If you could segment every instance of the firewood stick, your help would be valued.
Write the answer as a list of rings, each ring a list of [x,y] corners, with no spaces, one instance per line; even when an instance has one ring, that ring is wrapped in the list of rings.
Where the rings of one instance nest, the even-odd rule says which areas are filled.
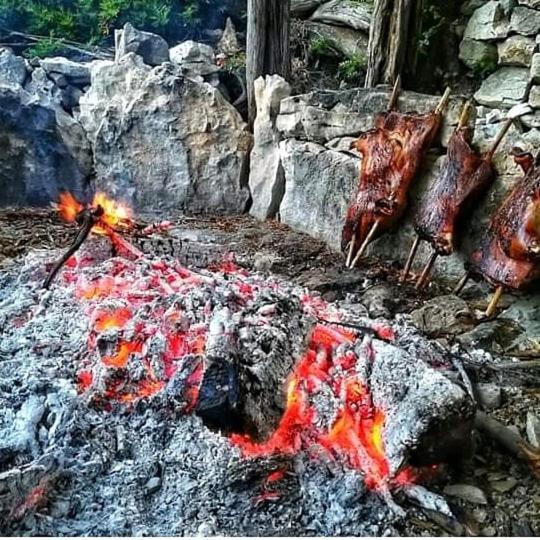
[[[428,280],[434,265],[438,256],[438,252],[434,251],[428,261],[422,273],[415,286],[416,289],[419,290],[423,289],[425,285]]]
[[[354,250],[356,243],[356,234],[354,233],[350,243],[349,245],[349,249],[346,261],[346,267],[349,267],[351,263],[352,258],[354,254]]]
[[[372,240],[376,233],[379,227],[381,222],[381,218],[378,218],[375,222],[372,227],[361,246],[354,259],[350,267],[350,268],[354,268],[359,260],[363,255],[369,244]]]
[[[390,99],[388,105],[388,111],[390,111],[394,110],[395,106],[396,106],[401,88],[401,75],[398,75],[396,78]]]
[[[435,114],[442,114],[444,111],[449,101],[451,93],[451,88],[447,87],[440,101],[435,110]]]
[[[400,282],[403,285],[407,280],[415,258],[421,241],[420,237],[416,236],[410,251],[408,257],[402,276]]]
[[[467,271],[460,280],[453,291],[453,295],[459,296],[468,282],[471,276],[470,272],[468,271]]]
[[[525,460],[529,465],[536,476],[540,477],[540,448],[535,448],[528,443],[518,434],[513,431],[500,422],[488,416],[483,411],[477,411],[475,419],[475,427],[488,435],[516,457]]]
[[[497,288],[495,293],[489,304],[487,309],[485,313],[485,317],[490,318],[493,316],[496,310],[498,304],[504,291],[504,285],[503,287],[502,285]]]

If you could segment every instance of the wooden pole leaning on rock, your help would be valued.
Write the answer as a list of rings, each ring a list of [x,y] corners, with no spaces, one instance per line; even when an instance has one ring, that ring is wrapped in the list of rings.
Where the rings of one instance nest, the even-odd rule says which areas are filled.
[[[486,310],[485,315],[486,318],[491,318],[494,314],[497,308],[499,302],[504,292],[504,286],[500,285],[496,290]]]

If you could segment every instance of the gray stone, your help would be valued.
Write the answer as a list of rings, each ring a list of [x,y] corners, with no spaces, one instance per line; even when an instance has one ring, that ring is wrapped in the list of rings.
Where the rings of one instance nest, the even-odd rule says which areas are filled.
[[[140,56],[147,65],[152,66],[157,66],[170,60],[169,47],[166,41],[160,36],[156,34],[141,31],[133,27],[130,23],[126,23],[122,31],[119,32],[118,43],[118,49],[116,52],[116,60],[120,59],[129,53],[134,53]]]
[[[434,298],[425,303],[421,308],[411,312],[411,317],[414,324],[423,332],[431,336],[454,335],[459,334],[471,328],[474,322],[472,314],[467,303],[462,299],[453,295],[447,295]]]
[[[107,62],[98,64],[92,69],[92,89],[80,100],[80,119],[88,133],[93,146],[97,177],[96,186],[116,198],[125,200],[138,211],[172,211],[234,213],[244,212],[249,196],[247,184],[247,161],[252,139],[238,112],[222,96],[218,91],[206,84],[200,84],[182,76],[179,68],[170,63],[150,70],[136,54],[130,53],[117,63]]]
[[[493,71],[496,69],[498,58],[497,48],[493,43],[467,38],[462,41],[460,45],[459,56],[460,60],[468,67],[477,73],[485,74]]]
[[[333,49],[335,56],[349,58],[354,57],[362,59],[365,66],[367,63],[367,56],[368,38],[367,33],[348,28],[310,21],[305,21],[305,27],[311,40],[318,39],[323,39]]]
[[[519,35],[515,35],[506,39],[505,41],[498,44],[499,65],[520,66],[530,67],[533,54],[536,48],[536,43],[535,39]]]
[[[217,50],[223,53],[228,56],[232,56],[238,53],[242,50],[237,35],[235,26],[230,17],[228,17],[226,21],[226,25],[222,36],[217,45]]]
[[[526,427],[527,437],[530,444],[536,448],[540,448],[540,419],[532,412],[528,410],[526,420]]]
[[[324,143],[336,138],[357,136],[362,132],[372,128],[375,116],[387,106],[391,90],[378,87],[373,89],[360,88],[342,91],[317,91],[284,99],[276,124],[285,138],[293,138]],[[437,105],[441,98],[410,92],[402,92],[398,101],[398,108],[402,111],[416,111],[420,113],[432,111]],[[452,97],[445,114],[439,142],[446,145],[459,120],[464,101],[463,97]]]
[[[495,384],[489,383],[482,383],[477,385],[478,397],[481,404],[484,410],[491,410],[496,409],[500,407],[502,403],[502,391],[501,387]]]
[[[57,200],[61,191],[72,191],[82,198],[88,190],[88,182],[92,165],[89,143],[81,126],[67,113],[62,109],[57,101],[47,94],[31,93],[21,88],[0,88],[0,142],[2,159],[0,163],[0,206],[11,205],[46,205]]]
[[[464,484],[455,484],[453,485],[449,485],[444,488],[444,492],[446,495],[456,497],[462,500],[475,504],[487,505],[488,503],[487,499],[483,491],[479,488],[475,486]]]
[[[495,481],[490,482],[490,485],[493,490],[499,493],[507,493],[513,490],[518,484],[518,480],[513,477],[508,478],[503,480]]]
[[[509,22],[506,16],[503,6],[496,0],[492,0],[477,9],[469,20],[464,34],[464,38],[479,40],[496,40],[505,38],[508,34],[509,30]]]
[[[277,213],[282,200],[285,188],[285,179],[281,161],[279,145],[281,137],[275,126],[276,118],[279,112],[281,101],[292,93],[290,85],[278,75],[258,78],[255,82],[255,96],[257,107],[257,114],[254,126],[254,145],[251,155],[249,184],[253,201],[250,214],[260,219],[273,218]]]
[[[357,158],[329,150],[318,144],[293,140],[285,140],[280,145],[282,165],[285,173],[286,189],[280,208],[281,220],[295,229],[305,232],[325,241],[334,249],[339,250],[342,229],[347,207],[357,181],[360,162]]]
[[[536,129],[540,128],[540,112],[537,111],[532,114],[525,115],[520,118],[520,119],[524,126],[528,128],[532,128]]]
[[[369,32],[372,18],[373,4],[366,2],[360,2],[353,0],[331,0],[322,4],[313,14],[310,18],[312,21],[341,26],[347,26],[357,30]]]
[[[0,87],[13,87],[17,88],[23,85],[28,75],[26,63],[24,59],[15,55],[10,49],[2,49],[0,52]]]
[[[324,0],[291,0],[291,11],[292,15],[296,16],[301,15],[308,13],[316,8],[326,1]]]
[[[532,58],[531,67],[531,71],[530,73],[532,78],[534,82],[540,83],[540,53],[535,53]]]
[[[475,11],[479,8],[486,4],[490,0],[466,0],[460,8],[460,12],[464,15],[468,17],[472,16]]]
[[[511,18],[510,27],[512,31],[524,35],[536,35],[540,30],[540,11],[523,6],[518,6],[513,10]]]
[[[526,96],[529,80],[529,70],[525,68],[513,67],[502,67],[486,79],[474,96],[477,102],[485,106],[509,108],[521,102]]]
[[[524,5],[528,7],[536,9],[540,9],[540,0],[518,0],[518,2],[520,5]]]
[[[92,64],[85,64],[72,61],[62,57],[55,57],[53,58],[47,58],[40,61],[41,66],[49,76],[56,74],[63,75],[67,80],[71,84],[84,87],[89,84],[91,79],[90,74]]]
[[[525,338],[529,340],[530,344],[529,348],[537,347],[540,342],[540,295],[536,294],[519,298],[507,309],[501,313],[500,318],[510,320],[520,325],[525,332]]]
[[[197,63],[197,62],[209,64],[214,64],[214,51],[211,46],[193,41],[185,41],[170,49],[170,61],[177,64],[190,63]]]
[[[391,287],[385,284],[372,286],[362,295],[361,302],[367,308],[369,316],[373,318],[386,317],[391,317],[391,308],[394,302],[395,294]]]
[[[532,86],[529,94],[529,99],[528,101],[531,106],[536,109],[540,109],[540,86],[536,85]]]

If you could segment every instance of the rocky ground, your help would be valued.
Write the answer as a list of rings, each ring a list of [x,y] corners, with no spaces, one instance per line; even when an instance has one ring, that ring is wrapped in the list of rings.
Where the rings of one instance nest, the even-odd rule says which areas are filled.
[[[238,262],[247,267],[285,277],[297,284],[319,291],[329,300],[338,300],[346,295],[365,306],[372,317],[392,317],[398,313],[406,313],[417,326],[449,348],[459,345],[463,347],[466,371],[480,403],[489,415],[518,431],[532,443],[539,443],[540,376],[536,362],[540,356],[537,327],[534,315],[539,306],[522,304],[526,300],[508,296],[503,299],[502,312],[496,320],[485,322],[480,319],[481,310],[486,307],[486,289],[474,283],[465,291],[463,300],[451,295],[450,289],[433,282],[424,293],[418,294],[410,284],[403,287],[398,285],[399,269],[395,265],[373,259],[354,271],[344,271],[342,256],[329,250],[322,244],[275,221],[261,223],[247,217],[229,218],[194,217],[176,220],[170,233],[148,237],[134,233],[132,239],[143,251],[173,254],[185,264],[204,265],[214,262],[233,251]],[[540,533],[540,485],[527,465],[506,452],[483,433],[477,432],[474,439],[475,446],[469,458],[440,471],[430,488],[445,494],[459,520],[442,520],[440,514],[411,509],[399,532],[410,535],[443,535],[449,533],[475,535],[532,535]],[[53,213],[45,211],[3,211],[0,218],[0,266],[12,269],[17,259],[33,247],[63,246],[69,243],[74,230],[60,222]],[[523,362],[533,362],[533,368],[523,368]],[[529,323],[523,318],[524,311],[529,315]]]

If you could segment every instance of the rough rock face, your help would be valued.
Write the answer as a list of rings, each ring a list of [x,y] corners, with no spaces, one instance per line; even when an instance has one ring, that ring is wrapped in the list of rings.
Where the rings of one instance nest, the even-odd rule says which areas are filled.
[[[535,39],[518,35],[510,37],[505,41],[498,44],[499,63],[503,65],[522,66],[526,67],[530,66],[533,54],[536,48],[536,43]]]
[[[321,5],[311,16],[311,20],[324,23],[328,23],[343,26],[349,26],[357,30],[369,32],[373,5],[366,2],[360,2],[349,0],[332,0]]]
[[[325,40],[334,51],[337,56],[356,57],[363,59],[367,50],[368,44],[368,36],[365,32],[346,27],[333,25],[311,21],[306,21],[305,26],[311,38]]]
[[[324,0],[291,0],[291,13],[296,16],[303,14],[312,10],[316,8],[324,2]]]
[[[251,163],[249,184],[253,201],[250,213],[260,219],[264,219],[274,217],[279,209],[285,188],[285,179],[281,162],[279,147],[280,135],[275,126],[275,122],[283,99],[290,96],[291,90],[290,85],[279,76],[275,75],[255,80],[255,97],[257,105],[257,114],[254,126],[254,145],[250,159]]]
[[[214,50],[208,45],[192,41],[186,41],[170,49],[171,62],[181,67],[181,73],[187,77],[198,82],[207,82],[216,88],[220,82],[218,73],[219,69],[215,63]]]
[[[360,160],[353,156],[327,149],[318,144],[291,139],[284,141],[279,145],[285,177],[285,193],[280,206],[281,220],[295,229],[302,231],[322,239],[335,249],[339,249],[342,228],[349,200],[357,182]]]
[[[529,79],[529,69],[516,67],[503,67],[495,72],[484,81],[481,87],[475,94],[475,98],[478,103],[491,107],[500,107],[509,108],[521,102],[527,95],[527,91]]]
[[[2,156],[0,163],[0,205],[45,205],[57,199],[60,191],[69,189],[84,199],[91,171],[90,147],[83,128],[62,107],[62,93],[46,75],[43,69],[37,68],[28,79],[28,70],[25,60],[4,49],[0,54],[0,152]]]
[[[243,180],[251,138],[239,114],[213,87],[183,77],[178,67],[168,64],[152,69],[145,65],[139,57],[132,53],[121,59],[120,63],[106,62],[97,63],[92,70],[92,85],[90,90],[80,101],[80,119],[88,133],[93,145],[97,175],[96,187],[106,191],[116,198],[127,200],[137,211],[182,210],[193,212],[211,212],[236,213],[244,210],[249,198],[249,191]]]
[[[492,70],[496,68],[498,57],[497,47],[493,43],[472,39],[464,39],[461,43],[459,53],[459,58],[466,66],[475,71],[479,72]]]
[[[17,87],[23,85],[28,75],[25,59],[15,56],[9,49],[0,50],[0,86]]]
[[[168,43],[162,37],[148,32],[144,32],[136,29],[131,24],[127,23],[124,27],[119,36],[117,55],[117,60],[129,53],[134,53],[142,57],[146,64],[152,66],[157,66],[170,60]]]
[[[498,1],[492,0],[476,10],[469,21],[464,34],[465,38],[481,40],[499,39],[507,36],[509,31],[509,23],[503,7]]]
[[[64,76],[69,83],[76,85],[85,86],[90,84],[90,76],[91,64],[85,64],[72,61],[62,57],[56,57],[52,58],[47,58],[40,61],[40,65],[48,75],[58,74]]]

